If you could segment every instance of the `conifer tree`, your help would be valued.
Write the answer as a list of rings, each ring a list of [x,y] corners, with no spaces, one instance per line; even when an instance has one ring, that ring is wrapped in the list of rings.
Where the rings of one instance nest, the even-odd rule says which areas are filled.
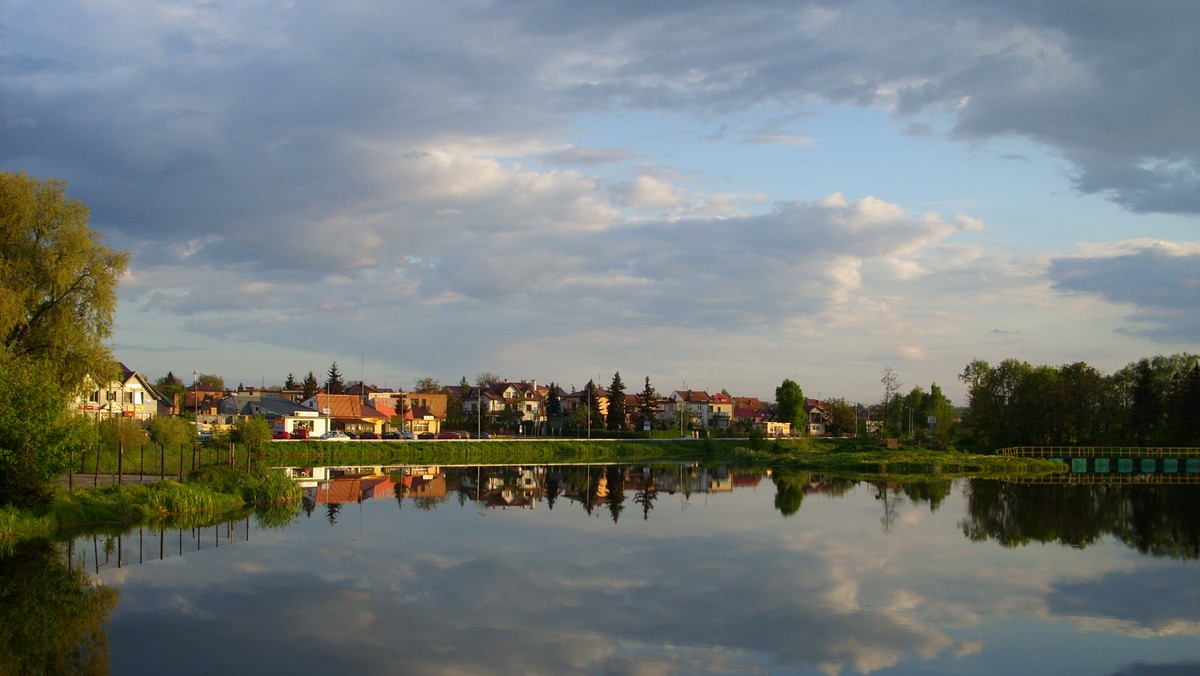
[[[636,416],[639,427],[644,425],[645,422],[649,422],[653,425],[656,415],[655,399],[657,398],[657,394],[651,384],[650,377],[646,376],[643,390],[638,394],[638,410]]]
[[[312,399],[318,392],[319,388],[319,384],[311,370],[303,381],[301,386],[303,391],[302,396],[304,400]]]
[[[618,370],[614,375],[609,388],[606,428],[610,431],[619,431],[626,428],[626,418],[624,385]]]
[[[326,390],[328,394],[344,394],[346,387],[342,376],[338,368],[336,361],[334,361],[327,373]]]

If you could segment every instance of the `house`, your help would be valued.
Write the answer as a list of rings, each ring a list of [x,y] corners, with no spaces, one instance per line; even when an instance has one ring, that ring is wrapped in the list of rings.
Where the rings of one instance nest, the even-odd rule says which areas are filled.
[[[157,415],[160,401],[163,397],[141,374],[128,368],[124,363],[118,363],[119,373],[115,379],[96,387],[92,380],[87,381],[94,387],[86,389],[75,401],[75,411],[81,415],[94,416],[96,420],[108,418],[128,418],[145,423]]]
[[[711,429],[726,430],[730,428],[732,423],[734,406],[733,398],[729,395],[722,392],[711,395],[709,402],[706,426]]]
[[[580,408],[585,408],[593,404],[589,399],[589,395],[586,389],[575,392],[560,394],[560,400],[564,414],[569,414],[573,411]],[[609,393],[597,385],[594,389],[594,395],[596,399],[594,408],[597,407],[602,418],[607,416],[608,402]]]
[[[249,394],[242,392],[231,393],[218,404],[219,415],[241,417],[263,416],[273,430],[294,433],[299,430],[307,430],[308,435],[314,437],[319,436],[329,431],[328,418],[321,416],[317,410],[283,397],[265,395],[261,393]]]
[[[352,434],[360,434],[364,432],[382,433],[384,426],[390,422],[390,417],[364,402],[362,398],[352,395],[340,395],[318,394],[300,403],[305,406],[318,411],[320,415],[329,419],[330,428]]]
[[[810,436],[825,436],[827,417],[823,402],[810,398],[805,398],[804,409],[807,415],[807,434]]]
[[[756,397],[733,397],[733,416],[735,421],[751,424],[755,424],[764,422],[769,419],[769,410],[766,404]]]
[[[711,415],[710,395],[705,391],[677,390],[667,397],[666,404],[661,413],[662,417],[670,424],[676,424],[683,425],[684,419],[690,419],[693,426],[708,428]]]
[[[549,387],[539,386],[536,381],[523,380],[519,382],[510,381],[490,383],[483,388],[461,387],[450,388],[461,398],[463,416],[470,418],[488,417],[491,421],[489,426],[518,427],[522,433],[532,432],[546,423],[545,400],[549,392]]]

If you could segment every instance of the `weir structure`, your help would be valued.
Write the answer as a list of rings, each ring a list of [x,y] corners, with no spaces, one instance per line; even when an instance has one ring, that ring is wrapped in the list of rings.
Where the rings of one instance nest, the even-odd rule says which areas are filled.
[[[1094,446],[1019,446],[998,449],[996,455],[1050,459],[1065,464],[1067,472],[1040,478],[1038,483],[1161,483],[1200,484],[1200,447],[1116,447]]]

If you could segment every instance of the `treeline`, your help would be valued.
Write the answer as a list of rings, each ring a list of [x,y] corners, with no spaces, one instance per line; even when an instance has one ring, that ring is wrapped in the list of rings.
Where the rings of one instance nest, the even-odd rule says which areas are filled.
[[[960,444],[995,448],[1020,445],[1095,445],[1200,446],[1200,356],[1185,353],[1139,360],[1108,376],[1083,362],[1059,366],[1036,366],[1011,358],[994,366],[980,359],[969,363],[959,377],[968,387],[968,407],[960,429]]]

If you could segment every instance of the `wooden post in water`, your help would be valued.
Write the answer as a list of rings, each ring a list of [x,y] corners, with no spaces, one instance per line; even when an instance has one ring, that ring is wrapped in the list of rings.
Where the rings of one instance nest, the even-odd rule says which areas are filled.
[[[181,444],[179,451],[179,480],[182,481],[183,479],[183,471],[184,467],[183,460],[183,445]]]
[[[144,443],[139,446],[140,459],[139,478],[139,482],[141,482],[144,475],[145,445]]]
[[[100,453],[101,447],[99,439],[97,442],[96,453],[95,469],[94,474],[94,487],[98,486],[98,477],[100,461]]]
[[[123,440],[118,437],[118,456],[117,479],[118,486],[122,483],[123,473]]]
[[[165,479],[165,445],[160,443],[160,480]]]

